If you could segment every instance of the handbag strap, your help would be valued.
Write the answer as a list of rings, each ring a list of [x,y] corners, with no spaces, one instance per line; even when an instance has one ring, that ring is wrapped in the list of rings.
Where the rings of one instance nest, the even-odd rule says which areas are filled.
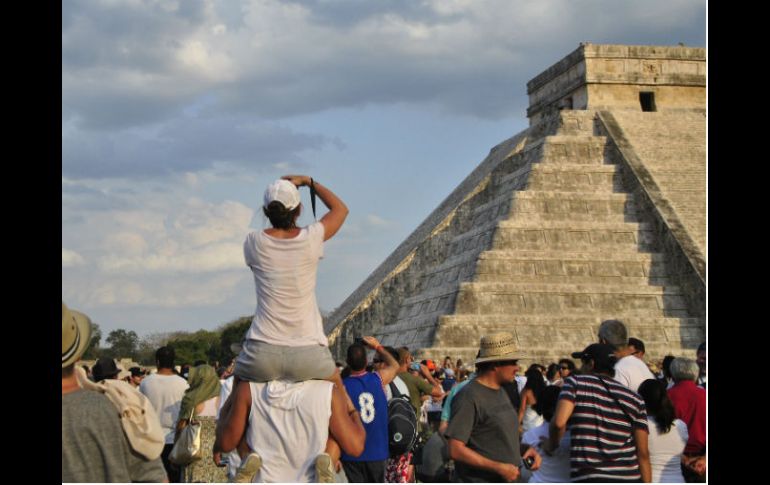
[[[610,396],[612,397],[615,402],[620,408],[623,413],[629,418],[631,427],[633,428],[634,419],[627,412],[624,407],[610,390],[603,378],[597,374],[593,374],[598,378],[605,388]]]
[[[403,396],[396,385],[392,380],[389,384],[389,386],[391,390],[392,398],[400,397],[404,397]]]

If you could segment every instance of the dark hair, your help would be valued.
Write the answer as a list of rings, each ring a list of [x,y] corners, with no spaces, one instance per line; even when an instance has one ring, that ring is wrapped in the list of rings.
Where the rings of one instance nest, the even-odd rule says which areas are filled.
[[[560,367],[562,364],[566,364],[570,371],[570,372],[574,372],[576,368],[575,362],[568,358],[564,358],[559,360],[558,364],[559,364]]]
[[[476,372],[480,375],[485,373],[495,368],[496,366],[496,362],[482,362],[476,364]]]
[[[561,389],[561,387],[550,385],[543,388],[536,396],[537,401],[533,407],[537,413],[542,415],[545,421],[550,422],[554,415]]]
[[[165,346],[160,348],[156,351],[155,357],[159,368],[174,368],[175,352],[173,348],[169,346]]]
[[[706,350],[706,343],[704,340],[698,347],[696,352],[705,352]]]
[[[655,379],[647,379],[638,387],[638,392],[644,400],[648,415],[654,417],[659,431],[662,434],[668,433],[676,417],[674,407],[667,393],[666,388],[661,382]]]
[[[270,221],[272,226],[277,229],[291,229],[296,227],[295,223],[300,211],[300,207],[299,205],[292,210],[288,210],[280,201],[272,201],[267,207],[263,207],[263,211],[265,215]]]
[[[509,359],[511,360],[497,361],[487,362],[483,362],[476,364],[476,370],[477,374],[482,374],[497,367],[501,366],[509,362],[519,360],[517,359]],[[542,375],[541,378],[542,381]]]
[[[347,350],[347,357],[346,361],[351,370],[355,371],[359,371],[366,368],[367,363],[366,348],[362,343],[352,343]]]
[[[645,347],[644,342],[639,339],[632,337],[628,339],[628,344],[629,346],[633,346],[637,351],[645,352]]]
[[[662,363],[662,369],[664,377],[671,378],[671,374],[670,369],[671,364],[676,357],[672,355],[666,355],[663,360]]]
[[[560,368],[559,364],[555,363],[552,363],[548,365],[546,373],[546,378],[550,381],[554,379],[554,378],[558,373]]]
[[[196,360],[193,365],[193,367],[196,367],[200,365],[206,365],[206,361],[204,360]]]
[[[543,379],[543,377],[538,365],[532,365],[525,373],[527,380],[523,390],[531,389],[536,399],[539,393],[547,386]]]
[[[390,346],[384,346],[383,348],[389,353],[393,356],[393,358],[397,361],[399,360],[399,356],[398,352],[394,347]]]

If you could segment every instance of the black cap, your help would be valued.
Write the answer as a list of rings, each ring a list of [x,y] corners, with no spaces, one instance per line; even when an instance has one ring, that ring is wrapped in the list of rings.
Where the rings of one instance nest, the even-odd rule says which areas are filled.
[[[142,376],[146,375],[146,371],[143,370],[139,367],[132,367],[128,370],[131,372],[132,377],[135,376]]]
[[[98,382],[107,378],[112,378],[118,375],[120,371],[115,362],[113,358],[100,358],[93,367],[92,371],[94,378],[94,380]]]
[[[607,370],[613,369],[617,359],[615,355],[615,348],[611,345],[594,343],[585,348],[584,351],[572,353],[571,356],[576,359],[587,360],[594,360],[594,369]]]

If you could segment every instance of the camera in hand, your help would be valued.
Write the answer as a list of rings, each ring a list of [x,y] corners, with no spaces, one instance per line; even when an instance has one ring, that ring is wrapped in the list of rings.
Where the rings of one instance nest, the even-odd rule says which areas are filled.
[[[534,463],[535,462],[535,458],[530,456],[531,457],[524,458],[523,460],[523,464],[525,468],[530,469]]]

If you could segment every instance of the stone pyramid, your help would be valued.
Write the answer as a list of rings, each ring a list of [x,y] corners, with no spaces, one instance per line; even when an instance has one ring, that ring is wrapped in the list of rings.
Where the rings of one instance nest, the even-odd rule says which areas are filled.
[[[489,155],[324,323],[333,353],[341,360],[347,347],[357,335],[376,335],[384,345],[407,346],[419,357],[462,359],[472,363],[482,335],[499,331],[510,331],[517,340],[523,365],[553,362],[596,341],[599,322],[612,318],[626,322],[630,335],[645,341],[648,359],[660,359],[667,354],[694,357],[696,345],[705,340],[706,163],[705,100],[705,50],[701,48],[581,44],[579,48],[528,83],[530,127],[493,148]]]

